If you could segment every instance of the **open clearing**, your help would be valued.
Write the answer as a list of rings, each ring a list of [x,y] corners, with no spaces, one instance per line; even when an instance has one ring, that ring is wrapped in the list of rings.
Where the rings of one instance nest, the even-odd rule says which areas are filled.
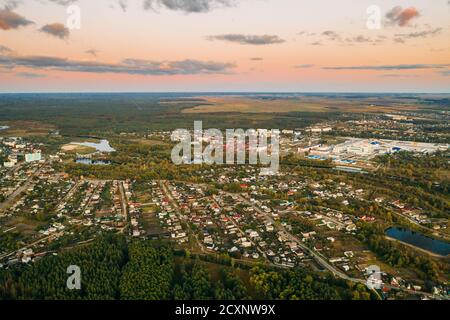
[[[229,97],[203,97],[204,104],[182,110],[183,113],[279,113],[302,112],[358,112],[380,113],[398,112],[399,109],[404,110],[416,110],[420,107],[413,101],[406,103],[404,101],[396,99],[391,99],[387,102],[378,98],[368,98],[356,100],[339,97],[334,98],[320,97],[300,97],[273,99],[265,99],[250,97],[242,97],[233,96]]]
[[[92,153],[96,151],[96,149],[88,146],[79,145],[77,144],[72,143],[61,146],[61,150],[64,152],[73,153],[83,154],[87,154]]]

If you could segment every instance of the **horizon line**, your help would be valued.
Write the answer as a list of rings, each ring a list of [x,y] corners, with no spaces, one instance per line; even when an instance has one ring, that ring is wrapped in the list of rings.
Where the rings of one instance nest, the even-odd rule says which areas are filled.
[[[0,95],[17,94],[441,94],[450,95],[450,92],[418,91],[412,91],[408,92],[402,91],[19,91],[1,92],[0,90]]]

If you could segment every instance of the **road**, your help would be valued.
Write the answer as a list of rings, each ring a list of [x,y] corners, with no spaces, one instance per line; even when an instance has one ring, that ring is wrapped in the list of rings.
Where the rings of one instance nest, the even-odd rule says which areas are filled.
[[[285,232],[291,241],[295,242],[299,247],[313,257],[317,263],[326,269],[330,272],[336,277],[352,282],[366,285],[367,281],[364,279],[350,277],[343,272],[339,270],[329,263],[326,258],[314,250],[308,247],[298,238],[285,229],[281,224],[275,223],[274,219],[268,214],[242,196],[238,195],[239,198],[245,203],[249,205],[257,212],[265,216],[268,222],[272,223],[277,230]],[[438,296],[425,292],[417,291],[399,287],[393,286],[387,284],[383,284],[383,286],[392,290],[399,290],[413,294],[420,294],[424,296],[436,299],[446,299],[446,297]],[[228,193],[230,196],[234,194]]]
[[[201,251],[201,252],[206,253],[206,250],[190,227],[189,222],[184,215],[181,214],[181,211],[177,202],[173,197],[167,186],[167,182],[165,181],[160,181],[160,185],[162,189],[163,192],[169,200],[174,207],[176,211],[177,215],[181,221],[185,222],[187,226],[189,233],[189,234],[193,235]]]
[[[0,257],[0,261],[1,260],[10,256],[12,256],[16,254],[21,251],[23,251],[51,238],[56,236],[59,234],[52,234],[38,239],[31,243],[19,249],[9,253],[1,255]]]
[[[128,202],[125,193],[123,183],[122,181],[119,182],[119,188],[121,199],[122,213],[124,216],[126,221],[128,222]]]
[[[23,192],[27,190],[33,182],[33,178],[37,176],[47,164],[47,162],[46,162],[39,167],[38,167],[32,175],[19,187],[14,191],[8,197],[4,202],[0,203],[0,212],[9,207],[12,202]],[[1,217],[3,215],[1,214],[0,214]]]
[[[295,236],[291,233],[283,226],[275,221],[270,215],[262,210],[258,207],[242,196],[238,195],[239,198],[245,203],[253,208],[257,212],[265,217],[267,222],[271,223],[277,230],[285,233],[291,241],[295,242],[303,251],[307,253],[315,259],[321,266],[325,268],[336,276],[348,280],[360,283],[366,283],[366,281],[361,279],[354,279],[349,277],[345,274],[337,269],[329,263],[318,253],[305,245],[299,238]],[[230,196],[233,194],[229,194]]]
[[[267,261],[265,262],[271,263],[267,257],[266,253],[249,237],[248,238],[248,239],[252,244],[260,253],[262,257]],[[229,218],[229,219],[232,223],[238,230],[242,235],[243,237],[247,237],[245,233],[235,221],[233,218]],[[220,207],[221,207],[214,197],[212,197],[212,199],[217,206]]]

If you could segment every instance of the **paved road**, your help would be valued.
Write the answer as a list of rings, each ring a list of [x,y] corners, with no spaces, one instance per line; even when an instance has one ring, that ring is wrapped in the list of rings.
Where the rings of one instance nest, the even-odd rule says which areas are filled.
[[[250,239],[248,239],[252,244],[260,253],[262,257],[267,261],[265,262],[271,263],[267,257],[266,253],[249,237],[248,238]],[[247,237],[246,234],[240,227],[233,218],[229,218],[232,223],[238,230],[242,235],[243,237]],[[217,201],[216,201],[213,196],[212,199],[217,206],[221,207]]]
[[[160,181],[160,185],[162,189],[163,192],[169,200],[174,207],[178,216],[180,220],[185,222],[187,226],[189,233],[189,234],[193,235],[200,249],[203,253],[206,253],[206,250],[195,234],[191,229],[190,225],[185,216],[181,214],[181,211],[177,202],[174,198],[172,194],[169,190],[166,181]]]
[[[257,212],[264,215],[267,220],[273,224],[275,228],[286,233],[290,239],[292,241],[296,242],[299,247],[303,250],[308,253],[323,267],[329,271],[335,276],[340,278],[351,282],[358,283],[366,285],[367,281],[364,279],[350,277],[341,271],[336,268],[328,262],[326,258],[314,250],[306,246],[300,239],[293,235],[288,231],[280,224],[276,224],[272,217],[245,198],[238,194],[238,196],[241,200],[252,207]],[[447,299],[447,298],[441,296],[437,296],[426,292],[417,291],[399,287],[393,286],[387,284],[383,284],[383,286],[392,290],[399,290],[410,293],[415,294],[420,294],[430,298]],[[231,192],[227,194],[232,195]]]
[[[27,190],[33,182],[33,178],[39,174],[45,166],[48,163],[46,162],[36,169],[34,173],[26,180],[24,184],[23,184],[14,191],[4,202],[0,203],[0,212],[5,209],[9,207],[14,200],[23,192]],[[0,216],[2,215],[1,213]]]

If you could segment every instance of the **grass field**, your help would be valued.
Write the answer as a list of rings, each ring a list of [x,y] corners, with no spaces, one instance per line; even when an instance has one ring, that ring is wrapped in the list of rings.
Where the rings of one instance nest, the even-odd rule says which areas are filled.
[[[265,99],[249,97],[242,97],[233,96],[229,97],[203,97],[203,104],[191,108],[187,108],[182,111],[184,113],[279,113],[302,112],[354,112],[359,113],[363,112],[367,113],[384,113],[395,112],[401,110],[416,110],[420,108],[415,101],[407,102],[403,100],[393,99],[379,99],[375,97],[355,100],[343,98],[311,97],[302,97],[271,99]]]

